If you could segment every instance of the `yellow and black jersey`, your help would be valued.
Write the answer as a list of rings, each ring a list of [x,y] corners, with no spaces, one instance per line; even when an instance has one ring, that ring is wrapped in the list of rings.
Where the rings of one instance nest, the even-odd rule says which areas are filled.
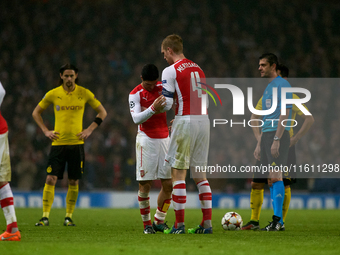
[[[83,117],[85,108],[85,104],[88,103],[94,110],[102,104],[97,100],[94,95],[91,91],[81,86],[75,85],[75,90],[71,92],[68,92],[64,90],[62,85],[58,87],[47,92],[43,99],[39,102],[39,106],[45,110],[50,104],[53,104],[54,111],[55,117],[55,124],[54,131],[59,132],[60,134],[58,139],[52,142],[52,145],[72,145],[81,144],[85,143],[75,135],[79,133],[83,130]]]
[[[293,103],[292,111],[292,115],[291,117],[294,121],[296,117],[296,114],[300,115],[300,116],[305,114],[294,104]],[[260,110],[262,110],[262,97],[261,97],[256,106],[255,109]],[[293,137],[294,133],[293,128],[292,126],[289,131],[290,135],[290,137]],[[301,99],[295,94],[293,94],[293,99]],[[302,105],[309,111],[305,104]]]

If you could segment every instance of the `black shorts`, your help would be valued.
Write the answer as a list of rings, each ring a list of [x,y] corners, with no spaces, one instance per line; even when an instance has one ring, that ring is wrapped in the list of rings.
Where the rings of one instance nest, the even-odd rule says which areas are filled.
[[[294,183],[296,183],[296,172],[295,174],[292,170],[291,172],[284,172],[283,175],[284,186],[290,185]],[[296,165],[296,159],[295,146],[293,146],[289,148],[288,158],[287,163],[288,168],[290,168],[291,165]],[[291,169],[293,169],[292,167]]]
[[[289,132],[285,130],[280,140],[279,157],[274,159],[271,154],[271,148],[276,131],[270,132],[266,132],[262,134],[261,143],[261,161],[257,160],[256,165],[258,166],[262,165],[266,166],[271,165],[274,161],[277,166],[281,165],[286,166],[289,158],[289,162],[296,162],[295,147],[289,148],[290,142]],[[258,183],[267,183],[268,173],[255,173],[254,175],[253,182]],[[286,178],[288,177],[282,176]]]
[[[295,146],[293,146],[289,148],[289,150],[287,164],[288,166],[292,165],[296,165],[296,157]],[[290,185],[294,183],[296,183],[296,178],[292,178],[295,176],[291,173],[290,175],[287,171],[287,173],[283,173],[283,178],[284,186]],[[256,178],[255,176],[257,175],[254,175],[253,182],[258,183],[263,183],[267,184],[268,182],[267,178]],[[256,165],[259,166],[260,166],[261,162],[257,160],[256,161]]]
[[[68,178],[75,180],[81,179],[83,173],[85,158],[84,147],[84,143],[79,145],[66,145],[52,146],[51,149],[48,160],[47,175],[53,175],[58,177],[58,179],[63,179],[63,175],[67,164]]]

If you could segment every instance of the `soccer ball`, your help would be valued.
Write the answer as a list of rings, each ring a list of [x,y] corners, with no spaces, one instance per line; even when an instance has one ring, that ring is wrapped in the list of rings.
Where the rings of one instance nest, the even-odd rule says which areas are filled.
[[[224,230],[239,230],[242,228],[243,222],[242,218],[241,217],[238,213],[234,212],[227,212],[223,217],[221,223]]]

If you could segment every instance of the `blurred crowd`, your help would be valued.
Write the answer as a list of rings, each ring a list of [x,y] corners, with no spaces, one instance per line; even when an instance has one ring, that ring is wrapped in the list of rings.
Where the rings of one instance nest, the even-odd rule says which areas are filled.
[[[340,5],[333,1],[294,1],[290,0],[228,1],[188,0],[156,1],[80,0],[72,1],[26,0],[0,1],[0,79],[7,93],[0,111],[9,124],[9,137],[13,176],[12,187],[18,190],[42,190],[46,175],[47,157],[51,144],[32,119],[32,111],[47,91],[58,85],[60,66],[68,62],[75,64],[79,69],[79,85],[89,88],[103,104],[109,116],[85,143],[86,156],[85,173],[80,185],[82,190],[102,189],[119,190],[136,190],[135,171],[135,137],[138,127],[132,123],[127,100],[129,92],[140,83],[140,72],[144,64],[155,63],[161,72],[167,65],[160,52],[161,40],[169,34],[176,33],[183,36],[185,55],[200,65],[208,77],[259,77],[258,58],[263,52],[272,52],[278,55],[280,61],[290,68],[290,77],[318,78],[336,78],[340,76]],[[339,86],[321,86],[311,87],[312,99],[307,105],[313,114],[315,122],[308,134],[299,141],[297,149],[298,163],[314,162],[337,163],[340,157],[339,134],[340,115]],[[246,132],[252,136],[244,136],[244,129],[233,129],[228,135],[224,151],[213,155],[235,166],[254,163],[252,154],[256,144],[249,127]],[[218,179],[213,181],[211,186],[214,191],[236,192],[249,188],[249,180]],[[335,185],[321,184],[316,180],[303,180],[295,188],[312,191],[339,192],[339,180],[328,180]],[[49,107],[43,114],[44,121],[52,130],[54,121],[53,109]],[[94,120],[95,113],[89,106],[84,115],[84,128]],[[67,183],[65,178],[58,185],[62,189]]]

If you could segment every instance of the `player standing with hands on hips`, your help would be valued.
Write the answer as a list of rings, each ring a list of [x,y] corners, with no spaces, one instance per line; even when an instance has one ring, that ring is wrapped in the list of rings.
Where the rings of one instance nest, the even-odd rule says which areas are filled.
[[[47,92],[43,99],[39,103],[34,110],[32,116],[47,138],[52,139],[52,145],[48,160],[47,174],[45,186],[43,192],[43,216],[35,226],[49,226],[49,215],[53,203],[56,183],[58,179],[62,179],[67,163],[68,179],[69,185],[66,200],[66,214],[64,222],[64,226],[75,226],[72,219],[72,215],[77,201],[79,189],[79,180],[82,176],[85,162],[84,142],[91,134],[102,122],[107,117],[107,112],[91,91],[77,84],[78,70],[73,64],[65,64],[60,69],[60,86]],[[49,130],[44,123],[41,115],[51,103],[53,106],[55,117],[55,123],[54,130]],[[93,121],[88,128],[83,129],[83,118],[86,102],[98,113]]]
[[[166,105],[164,109],[168,110],[172,107],[174,100],[174,96],[177,101],[176,108],[176,115],[173,123],[169,149],[165,160],[167,164],[172,167],[173,191],[173,203],[176,219],[174,226],[170,229],[163,232],[169,234],[185,234],[185,228],[184,220],[186,199],[186,182],[187,168],[198,166],[203,167],[207,165],[210,135],[210,122],[207,114],[202,114],[202,101],[199,96],[202,91],[196,87],[200,87],[199,80],[205,80],[205,75],[203,71],[197,64],[186,58],[183,53],[183,39],[179,36],[174,34],[166,37],[163,41],[161,47],[161,52],[170,66],[164,69],[162,74],[163,94],[166,98]],[[189,233],[198,234],[212,234],[212,228],[211,218],[212,214],[212,196],[209,183],[204,175],[193,177],[198,189],[203,217],[202,222],[196,227],[188,230]]]

